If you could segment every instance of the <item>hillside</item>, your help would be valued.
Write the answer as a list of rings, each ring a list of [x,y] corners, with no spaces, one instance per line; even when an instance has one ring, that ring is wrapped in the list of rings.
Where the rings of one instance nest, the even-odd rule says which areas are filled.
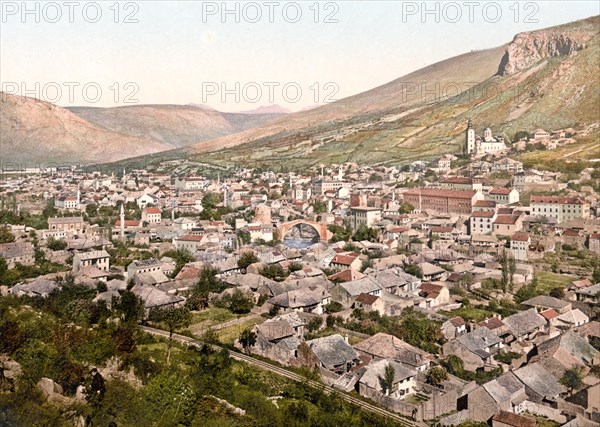
[[[56,162],[69,163],[86,163],[111,162],[127,158],[157,153],[246,130],[284,116],[277,113],[254,114],[224,113],[209,109],[192,106],[164,105],[139,105],[110,108],[76,107],[64,108],[36,99],[0,93],[0,129],[2,162],[24,164]]]
[[[64,164],[71,162],[90,162],[115,161],[128,157],[160,152],[173,147],[164,143],[116,132],[94,125],[64,108],[45,102],[30,98],[0,93],[0,147],[2,163],[26,164],[31,167],[34,163],[46,164],[53,162]]]
[[[281,113],[223,113],[216,110],[190,105],[186,106],[174,105],[134,105],[129,106],[110,108],[76,107],[67,108],[73,113],[100,127],[105,129],[146,139],[150,139],[167,144],[172,148],[178,148],[202,141],[216,138],[264,124],[286,115]]]
[[[565,25],[517,35],[510,44],[497,48],[470,53],[446,60],[364,93],[308,111],[292,114],[261,127],[189,147],[186,154],[193,159],[201,152],[203,160],[218,164],[245,163],[256,165],[284,164],[294,167],[321,162],[354,161],[376,163],[395,163],[462,150],[464,126],[468,118],[472,118],[478,132],[489,126],[498,134],[502,134],[511,140],[517,130],[532,130],[539,127],[551,130],[566,127],[579,127],[600,122],[600,57],[600,18],[595,17]],[[457,86],[470,89],[455,96],[443,97],[455,91]],[[431,94],[437,88],[437,97]],[[421,94],[423,87],[428,94]]]

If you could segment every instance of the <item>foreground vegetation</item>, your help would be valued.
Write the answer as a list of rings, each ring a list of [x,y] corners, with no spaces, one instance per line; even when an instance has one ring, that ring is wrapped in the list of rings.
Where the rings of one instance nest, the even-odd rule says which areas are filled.
[[[217,352],[206,347],[198,349],[181,347],[174,343],[168,364],[168,344],[141,332],[138,321],[143,314],[142,303],[127,291],[111,307],[91,302],[95,291],[67,282],[61,290],[44,299],[0,297],[0,353],[20,363],[23,372],[16,381],[0,376],[0,424],[8,426],[72,426],[75,419],[82,419],[93,426],[108,426],[112,422],[119,426],[327,426],[384,426],[393,424],[343,402],[338,398],[231,359],[225,350]],[[41,378],[51,378],[63,388],[65,398],[48,402],[36,385]],[[99,398],[90,393],[90,370],[94,366],[102,372],[105,382],[105,393]],[[88,394],[84,401],[73,398],[79,385],[85,385]],[[244,415],[235,414],[222,400],[244,410]]]

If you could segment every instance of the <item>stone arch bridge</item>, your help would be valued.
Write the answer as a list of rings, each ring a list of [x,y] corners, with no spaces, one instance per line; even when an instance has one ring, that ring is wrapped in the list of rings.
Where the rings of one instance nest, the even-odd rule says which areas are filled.
[[[299,224],[302,224],[310,226],[316,230],[319,236],[320,241],[328,241],[332,237],[332,233],[327,229],[327,225],[313,221],[300,219],[280,224],[277,228],[279,239],[283,240],[288,232],[295,226]]]

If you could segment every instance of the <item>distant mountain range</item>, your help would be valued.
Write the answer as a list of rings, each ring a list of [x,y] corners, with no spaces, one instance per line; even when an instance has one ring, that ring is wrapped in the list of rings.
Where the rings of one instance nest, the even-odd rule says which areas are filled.
[[[538,31],[517,34],[511,42],[497,48],[467,53],[429,66],[366,92],[318,107],[289,114],[279,106],[260,107],[254,110],[237,113],[222,113],[203,106],[144,105],[104,109],[92,108],[62,108],[38,101],[22,102],[6,96],[1,105],[0,130],[2,154],[19,158],[54,158],[56,153],[62,153],[66,158],[90,161],[111,161],[148,153],[153,156],[130,159],[130,163],[147,163],[163,158],[190,158],[223,165],[238,163],[252,165],[301,167],[322,162],[340,163],[347,161],[394,164],[462,150],[466,121],[471,118],[478,132],[487,127],[511,140],[518,130],[577,128],[600,122],[600,17],[596,17]]]
[[[49,103],[30,98],[0,93],[0,147],[3,163],[70,162],[94,163],[111,161],[169,150],[243,131],[282,117],[281,113],[223,113],[212,109],[175,105],[136,105],[110,108],[76,107],[63,108]]]

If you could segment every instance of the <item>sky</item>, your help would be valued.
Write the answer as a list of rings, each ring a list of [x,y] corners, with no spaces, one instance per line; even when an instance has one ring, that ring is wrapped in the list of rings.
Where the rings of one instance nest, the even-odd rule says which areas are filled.
[[[403,1],[311,1],[274,1],[237,2],[207,1],[105,1],[92,2],[78,1],[35,2],[0,1],[0,84],[3,92],[34,97],[63,106],[110,107],[135,104],[204,104],[222,111],[241,111],[275,103],[294,111],[329,102],[371,89],[438,61],[470,51],[495,47],[511,41],[516,33],[549,27],[600,14],[600,1],[472,1],[441,2]]]

